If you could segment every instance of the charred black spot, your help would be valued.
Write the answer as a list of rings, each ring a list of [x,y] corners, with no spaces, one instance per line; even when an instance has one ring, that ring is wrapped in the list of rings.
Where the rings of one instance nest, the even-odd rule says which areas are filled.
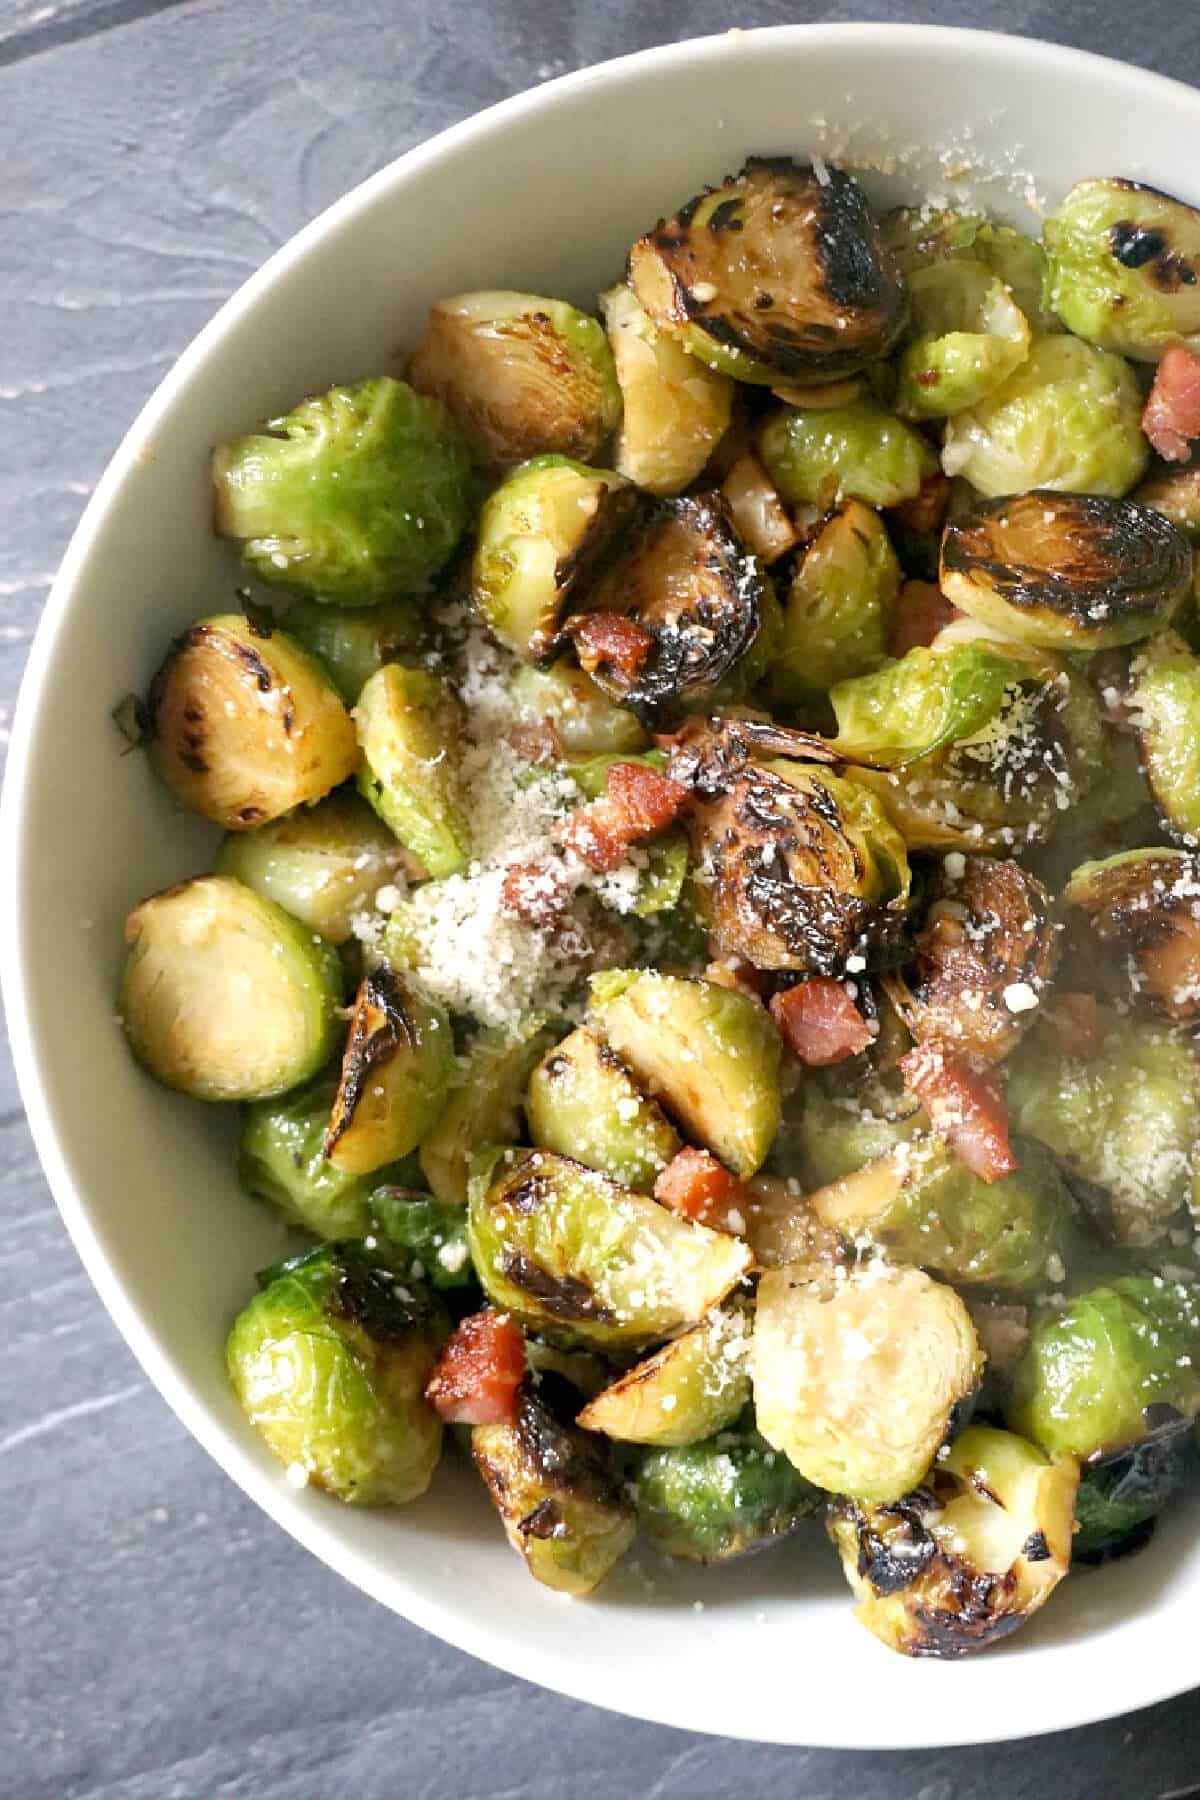
[[[904,1591],[917,1582],[937,1553],[937,1543],[924,1524],[923,1513],[928,1509],[925,1501],[916,1495],[892,1506],[880,1507],[870,1518],[859,1515],[857,1524],[858,1572],[881,1597]]]
[[[332,1310],[340,1317],[358,1326],[379,1343],[401,1341],[428,1310],[394,1272],[362,1261],[355,1257],[344,1262],[332,1295]]]
[[[503,1202],[522,1215],[528,1215],[537,1211],[553,1197],[554,1185],[548,1177],[535,1173],[529,1173],[511,1186],[505,1186],[502,1194]]]
[[[518,1522],[517,1529],[522,1537],[543,1541],[567,1536],[568,1528],[560,1502],[555,1497],[547,1497],[533,1511]]]
[[[415,1043],[416,1031],[401,978],[384,966],[366,977],[359,988],[344,1055],[340,1082],[324,1144],[324,1153],[327,1158],[354,1121],[354,1115],[378,1067],[387,1064],[402,1047]]]
[[[553,1318],[579,1322],[589,1321],[611,1323],[616,1319],[612,1309],[597,1298],[590,1284],[574,1275],[550,1273],[521,1249],[504,1252],[500,1265],[502,1275],[538,1303],[541,1308]]]
[[[521,1452],[540,1483],[547,1489],[583,1491],[591,1498],[612,1498],[611,1474],[605,1454],[600,1445],[574,1426],[559,1420],[542,1401],[540,1394],[526,1388],[522,1395],[514,1428]]]
[[[239,809],[237,816],[241,824],[249,826],[261,821],[264,816],[263,810],[253,805],[248,805]]]
[[[560,1081],[571,1072],[573,1065],[570,1058],[564,1055],[555,1053],[546,1060],[542,1066],[543,1073],[547,1079],[553,1082]]]
[[[1030,1534],[1022,1546],[1020,1554],[1027,1562],[1034,1563],[1049,1560],[1051,1552],[1044,1534],[1038,1530]]]
[[[1131,269],[1138,269],[1163,254],[1167,247],[1165,239],[1157,231],[1146,229],[1129,220],[1116,222],[1110,229],[1110,243],[1113,256],[1124,266]]]
[[[237,589],[237,596],[249,629],[255,637],[265,640],[270,639],[275,628],[274,616],[269,609],[255,600],[248,589]]]
[[[711,190],[706,190],[702,193],[697,195],[680,207],[672,223],[679,229],[680,233],[686,233],[692,222],[696,211]]]
[[[290,735],[295,721],[295,711],[290,702],[285,705],[282,715],[281,722],[285,735]]]
[[[714,235],[727,230],[739,231],[743,229],[741,214],[743,205],[741,198],[735,196],[721,202],[714,208],[707,221],[707,227]]]
[[[828,182],[820,189],[820,212],[815,237],[823,265],[825,290],[837,306],[848,308],[874,307],[884,295],[884,280],[876,248],[876,233],[864,193],[852,178],[838,170],[830,170]]]
[[[229,641],[232,654],[244,665],[245,671],[252,677],[262,694],[270,692],[274,684],[272,673],[268,666],[252,646],[234,639]]]
[[[768,311],[774,306],[774,297],[768,292],[763,291],[756,294],[753,301],[753,308],[758,311]]]

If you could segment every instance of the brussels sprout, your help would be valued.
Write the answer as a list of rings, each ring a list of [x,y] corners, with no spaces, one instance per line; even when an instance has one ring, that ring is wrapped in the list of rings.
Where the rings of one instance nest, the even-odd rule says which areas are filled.
[[[763,1163],[779,1125],[781,1044],[775,1025],[763,1007],[745,995],[710,982],[647,971],[612,971],[592,978],[592,1018],[596,1031],[630,1070],[642,1088],[658,1098],[687,1131],[738,1176],[748,1177]]]
[[[625,1442],[659,1446],[689,1445],[732,1426],[750,1400],[750,1382],[747,1364],[751,1323],[744,1309],[735,1306],[715,1311],[705,1322],[667,1344],[626,1373],[587,1404],[577,1419],[581,1426]]]
[[[519,724],[551,726],[563,754],[569,758],[636,752],[649,747],[650,736],[631,711],[614,703],[583,670],[563,660],[544,670],[519,664],[509,684],[509,694]]]
[[[932,264],[910,276],[913,340],[906,345],[899,359],[896,411],[912,419],[940,418],[957,413],[985,398],[1026,359],[1030,345],[1030,326],[1007,286],[981,261],[965,259]]]
[[[490,1298],[529,1326],[604,1347],[651,1342],[703,1318],[726,1295],[751,1265],[751,1254],[739,1240],[683,1220],[651,1200],[570,1159],[540,1150],[480,1153],[472,1183],[468,1227],[473,1263]]]
[[[462,715],[452,692],[438,676],[394,663],[381,667],[363,688],[353,716],[364,761],[357,780],[361,792],[391,831],[433,877],[441,878],[464,871],[470,858],[470,837],[458,764],[458,748],[462,733]]]
[[[421,1168],[431,1190],[441,1200],[463,1206],[467,1203],[470,1160],[482,1145],[516,1138],[525,1088],[532,1069],[551,1039],[541,1017],[534,1017],[515,1032],[484,1029],[478,1033],[456,1074],[449,1098],[435,1126],[424,1136],[420,1149]]]
[[[599,305],[608,333],[624,407],[613,461],[618,472],[647,491],[659,495],[677,494],[698,477],[730,422],[734,389],[732,381],[687,352],[671,335],[657,330],[629,286],[620,283],[600,296]]]
[[[1194,1440],[1189,1430],[1168,1427],[1162,1436],[1151,1437],[1127,1453],[1084,1469],[1076,1498],[1076,1530],[1072,1545],[1072,1563],[1096,1564],[1132,1553],[1149,1541],[1157,1515],[1180,1490],[1194,1481],[1197,1473],[1197,1454]]]
[[[878,515],[857,501],[848,501],[826,517],[795,562],[783,597],[783,637],[770,669],[771,697],[786,704],[813,704],[832,684],[874,669],[884,660],[902,574],[885,528]]]
[[[437,1122],[446,1103],[455,1065],[453,1040],[448,1017],[406,978],[384,966],[367,975],[358,989],[345,1049],[338,1091],[325,1141],[326,1154],[338,1168],[357,1174],[367,1174],[410,1153]]]
[[[1130,668],[1133,682],[1129,698],[1130,715],[1137,723],[1144,769],[1156,806],[1171,829],[1191,845],[1200,841],[1200,661],[1175,632],[1163,632],[1142,650]]]
[[[1190,1199],[1195,1145],[1200,1135],[1200,1116],[1195,1059],[1190,1045],[1159,1027],[1136,1019],[1111,1016],[1106,1021],[1106,1035],[1092,1056],[1076,1056],[1036,1033],[1022,1045],[1011,1061],[1007,1098],[1013,1130],[1040,1140],[1055,1154],[1071,1182],[1084,1184],[1108,1234],[1115,1243],[1142,1247],[1162,1239],[1175,1212]]]
[[[449,558],[466,526],[471,496],[469,460],[460,434],[442,404],[389,377],[378,377],[307,400],[257,433],[218,447],[212,458],[218,532],[244,541],[243,558],[258,579],[330,601],[365,605],[428,582]]]
[[[1002,645],[971,641],[938,647],[915,647],[871,673],[838,682],[829,695],[839,729],[833,745],[847,760],[884,768],[901,767],[930,756],[954,742],[977,736],[1000,712],[1007,694],[1027,676],[1027,666],[1005,655]]]
[[[381,666],[420,649],[427,634],[427,623],[417,604],[407,599],[368,607],[349,608],[300,599],[289,607],[286,617],[287,632],[323,664],[346,704],[353,706],[370,676]]]
[[[1138,849],[1084,864],[1074,871],[1063,895],[1067,903],[1083,910],[1098,938],[1127,952],[1134,988],[1172,1019],[1187,1021],[1200,1016],[1200,857],[1195,853],[1169,849]]]
[[[1069,1570],[1078,1468],[1071,1460],[1050,1461],[1020,1436],[986,1426],[974,1426],[963,1432],[936,1466],[929,1484],[893,1503],[865,1510],[848,1501],[834,1502],[828,1525],[858,1604],[855,1616],[887,1646],[912,1657],[955,1658],[984,1648],[1016,1630],[1037,1611]]]
[[[748,547],[764,565],[772,564],[799,542],[801,533],[789,515],[757,456],[746,450],[731,463],[722,481],[721,492],[736,530]]]
[[[327,1240],[365,1236],[371,1228],[371,1185],[382,1176],[398,1179],[400,1171],[382,1171],[368,1180],[337,1167],[324,1154],[324,1142],[337,1092],[337,1079],[323,1077],[281,1098],[256,1102],[244,1110],[238,1153],[238,1175],[242,1186],[251,1196],[269,1203],[284,1220]]]
[[[901,1087],[878,1079],[849,1087],[840,1068],[827,1075],[807,1072],[800,1088],[799,1103],[786,1126],[798,1172],[809,1189],[824,1188],[860,1170],[929,1130],[928,1118],[913,1096]]]
[[[1037,490],[983,501],[949,522],[942,541],[941,572],[943,592],[954,605],[996,632],[1034,646],[1086,651],[1130,643],[1160,630],[1191,588],[1191,555],[1186,540],[1159,512],[1133,502]]]
[[[840,1235],[819,1223],[801,1193],[799,1179],[759,1174],[749,1184],[750,1197],[744,1209],[746,1229],[745,1235],[760,1269],[782,1268],[794,1263],[838,1265],[846,1260],[845,1245]]]
[[[980,1380],[982,1361],[971,1320],[959,1296],[920,1271],[876,1262],[828,1275],[815,1275],[803,1265],[766,1272],[759,1283],[751,1367],[758,1426],[764,1437],[817,1486],[875,1505],[897,1500],[922,1480]]]
[[[1040,332],[1062,329],[1056,316],[1041,309],[1047,258],[1040,242],[1009,226],[995,224],[979,216],[950,210],[931,211],[925,206],[918,209],[899,208],[885,215],[881,222],[882,239],[906,277],[940,262],[964,258],[981,263],[1012,291],[1013,298],[1027,320]]]
[[[1200,462],[1190,464],[1155,464],[1149,471],[1132,496],[1136,502],[1160,512],[1195,544],[1200,543]]]
[[[1156,1276],[1129,1274],[1051,1307],[1037,1323],[1015,1374],[1006,1423],[1043,1446],[1049,1454],[1085,1458],[1111,1455],[1142,1442],[1175,1414],[1190,1420],[1200,1409],[1200,1289]]]
[[[630,284],[652,321],[713,367],[746,382],[773,385],[776,381],[816,383],[854,373],[888,352],[906,321],[904,282],[881,244],[878,226],[856,181],[837,168],[821,172],[780,157],[751,157],[738,175],[692,200],[632,246],[629,261]]]
[[[280,1094],[313,1077],[336,1049],[342,991],[340,964],[335,951],[271,901],[228,876],[210,876],[181,883],[141,902],[125,920],[125,940],[129,947],[118,999],[119,1015],[134,1056],[156,1079],[197,1099],[216,1101],[254,1100]]]
[[[244,616],[232,613],[202,620],[175,639],[150,685],[146,707],[150,748],[155,770],[185,805],[229,830],[244,830],[276,818],[307,801],[316,800],[355,773],[358,753],[349,716],[323,669],[286,633],[254,627]]]
[[[595,454],[614,429],[621,413],[621,398],[608,341],[598,322],[564,301],[510,291],[462,293],[442,299],[431,308],[424,337],[411,358],[408,373],[414,388],[443,402],[457,422],[476,462],[495,467],[548,452],[586,459]]]
[[[471,1434],[472,1456],[502,1520],[511,1546],[523,1557],[531,1574],[546,1586],[579,1597],[589,1594],[605,1577],[631,1544],[637,1527],[634,1514],[621,1495],[598,1441],[559,1421],[528,1385],[523,1391],[515,1423],[473,1427]]]
[[[806,1480],[750,1426],[686,1446],[655,1449],[644,1456],[638,1469],[635,1490],[639,1523],[660,1550],[671,1556],[704,1563],[718,1562],[764,1547],[793,1533],[804,1520],[819,1510],[825,1497]]]
[[[1148,460],[1148,447],[1141,430],[1142,394],[1132,370],[1119,358],[1068,335],[1035,338],[1025,361],[983,400],[948,419],[941,461],[946,474],[965,477],[984,496],[1000,496],[1041,488],[1121,497],[1138,482]]]
[[[498,641],[520,658],[537,664],[551,655],[563,605],[632,516],[637,504],[635,491],[615,472],[591,468],[562,456],[544,454],[520,465],[491,493],[482,510],[471,570],[471,593],[474,606]]]
[[[823,508],[853,497],[873,506],[891,507],[916,496],[925,480],[938,469],[935,452],[919,432],[870,397],[834,409],[781,408],[767,416],[758,436],[758,451],[766,471],[786,503],[811,503]]]
[[[440,1456],[442,1422],[424,1400],[423,1390],[447,1326],[442,1312],[419,1288],[404,1287],[384,1257],[355,1242],[325,1245],[282,1266],[234,1321],[226,1346],[226,1368],[239,1402],[276,1457],[313,1484],[354,1505],[402,1504],[425,1492]]]
[[[384,1240],[387,1255],[407,1252],[405,1279],[426,1279],[434,1289],[446,1290],[475,1285],[476,1279],[467,1243],[465,1210],[461,1205],[442,1201],[400,1185],[380,1185],[372,1190],[367,1211],[371,1236]]]
[[[656,1102],[643,1094],[616,1053],[590,1031],[580,1027],[544,1056],[531,1076],[525,1104],[530,1134],[536,1145],[576,1159],[638,1191],[652,1193],[656,1177],[681,1147],[681,1140]]]
[[[1074,185],[1063,204],[1044,222],[1043,237],[1049,261],[1045,296],[1059,317],[1077,336],[1136,359],[1155,361],[1168,344],[1179,340],[1200,345],[1200,213],[1173,197],[1134,181],[1109,178],[1084,180]]]

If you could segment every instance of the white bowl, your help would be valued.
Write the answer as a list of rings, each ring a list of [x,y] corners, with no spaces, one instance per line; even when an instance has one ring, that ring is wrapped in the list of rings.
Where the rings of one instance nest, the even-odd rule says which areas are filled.
[[[431,1496],[403,1512],[369,1514],[290,1487],[238,1411],[222,1372],[224,1329],[279,1243],[274,1225],[234,1184],[229,1118],[159,1089],[132,1066],[113,1015],[124,912],[137,897],[208,866],[214,834],[175,809],[139,755],[122,756],[109,714],[116,699],[145,684],[172,633],[231,598],[234,557],[209,534],[208,447],[313,390],[392,366],[436,296],[465,288],[510,286],[591,300],[640,230],[751,152],[817,152],[872,171],[867,184],[886,201],[957,186],[1021,223],[1026,193],[1054,198],[1083,175],[1132,174],[1186,195],[1200,132],[1200,94],[1156,76],[1043,43],[919,26],[816,26],[748,32],[667,47],[575,74],[493,108],[408,154],[338,203],[278,253],[215,317],[160,386],[106,471],[69,549],[37,635],[19,703],[4,801],[5,994],[22,1093],[48,1180],[91,1278],[146,1371],[201,1444],[280,1525],[366,1592],[462,1649],[571,1696],[671,1725],[777,1742],[868,1748],[996,1740],[1075,1725],[1156,1701],[1200,1682],[1200,1540],[1197,1507],[1177,1509],[1145,1554],[1105,1572],[1073,1577],[1013,1644],[961,1664],[905,1663],[855,1623],[835,1555],[815,1526],[808,1542],[715,1571],[619,1572],[592,1603],[569,1603],[537,1586],[507,1547],[481,1487],[466,1468],[443,1467]]]

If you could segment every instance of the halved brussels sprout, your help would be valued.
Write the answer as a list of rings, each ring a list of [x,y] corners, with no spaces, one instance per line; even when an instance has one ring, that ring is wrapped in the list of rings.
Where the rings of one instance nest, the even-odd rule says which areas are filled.
[[[1187,1428],[1174,1429],[1168,1426],[1161,1436],[1153,1436],[1129,1452],[1084,1469],[1076,1498],[1076,1529],[1072,1545],[1072,1559],[1074,1564],[1097,1564],[1130,1554],[1144,1545],[1152,1534],[1156,1517],[1179,1491],[1196,1480],[1198,1469],[1195,1439]]]
[[[254,1100],[280,1094],[308,1080],[329,1060],[338,1040],[342,985],[341,967],[336,952],[275,903],[228,876],[209,876],[181,883],[141,902],[125,920],[125,940],[129,947],[118,999],[119,1016],[135,1058],[158,1080],[197,1099],[216,1101]]]
[[[1005,1421],[1053,1454],[1086,1458],[1110,1455],[1142,1442],[1176,1415],[1187,1421],[1200,1412],[1200,1289],[1159,1276],[1128,1275],[1078,1295],[1049,1310],[1036,1322],[1027,1348],[1016,1371]]]
[[[896,412],[913,419],[942,418],[979,403],[1024,361],[1030,348],[1030,325],[1007,286],[982,261],[964,259],[935,263],[913,273],[909,279],[914,337],[901,352],[898,369]]]
[[[404,1286],[384,1255],[353,1242],[322,1246],[282,1266],[234,1321],[226,1346],[226,1371],[242,1407],[275,1456],[303,1478],[348,1503],[359,1505],[403,1504],[426,1491],[441,1452],[442,1424],[422,1394],[449,1322],[421,1288]]]
[[[1138,729],[1144,771],[1155,802],[1166,823],[1188,844],[1200,843],[1200,661],[1174,631],[1164,632],[1143,648],[1131,666],[1132,686],[1127,705]]]
[[[684,1220],[649,1199],[568,1158],[538,1149],[480,1152],[472,1182],[468,1228],[473,1261],[489,1298],[531,1327],[603,1346],[653,1342],[701,1319],[720,1302],[752,1264],[751,1254],[739,1240]]]
[[[448,1017],[405,977],[384,966],[367,975],[358,989],[345,1049],[338,1090],[325,1140],[325,1152],[336,1167],[357,1174],[370,1173],[409,1154],[436,1123],[446,1103],[455,1066],[453,1039]]]
[[[623,407],[614,460],[617,471],[646,491],[659,495],[677,494],[695,480],[730,423],[734,388],[731,380],[688,353],[670,334],[657,330],[630,287],[622,282],[601,295],[598,303],[608,331]]]
[[[147,695],[148,736],[155,770],[186,806],[229,830],[245,830],[278,817],[302,804],[319,798],[354,774],[359,757],[350,717],[322,667],[286,633],[255,627],[241,614],[202,619],[173,641]]]
[[[591,1015],[595,1029],[646,1091],[660,1100],[685,1129],[739,1177],[750,1177],[763,1163],[779,1125],[781,1042],[767,1010],[744,994],[701,980],[647,971],[616,971],[593,977]]]
[[[1151,468],[1132,496],[1134,500],[1163,514],[1195,544],[1200,543],[1200,462],[1189,464],[1157,464]]]
[[[1043,236],[1049,260],[1046,299],[1070,330],[1080,337],[1137,359],[1153,361],[1172,342],[1200,343],[1200,212],[1171,196],[1137,182],[1117,178],[1091,179],[1078,182],[1058,209],[1044,223]]]
[[[840,169],[821,170],[780,157],[751,157],[737,176],[693,199],[634,245],[628,262],[631,286],[654,323],[707,363],[741,381],[771,385],[778,381],[816,383],[853,373],[886,354],[903,328],[907,307],[904,283],[881,242],[878,227],[859,185]]]
[[[977,737],[1000,712],[1006,697],[1027,678],[1028,666],[1006,655],[1001,644],[981,641],[911,649],[872,672],[838,682],[829,695],[838,726],[833,745],[848,761],[886,768],[902,767],[933,755],[952,743]]]
[[[650,745],[649,734],[631,711],[614,703],[583,670],[564,660],[544,670],[519,664],[508,687],[517,721],[522,724],[550,726],[563,753],[568,759],[642,751]]]
[[[385,663],[398,660],[422,647],[429,624],[417,602],[404,600],[367,607],[340,607],[316,601],[299,600],[287,608],[286,631],[322,663],[348,706],[355,704],[367,680]]]
[[[947,420],[941,463],[947,475],[964,477],[984,496],[1000,496],[1041,488],[1121,497],[1138,482],[1150,453],[1141,429],[1142,394],[1131,368],[1120,358],[1067,335],[1035,338],[1024,362],[982,400]]]
[[[327,600],[361,604],[387,599],[427,582],[449,558],[466,526],[471,498],[470,467],[462,436],[442,404],[389,377],[378,377],[305,401],[258,433],[218,447],[212,458],[218,532],[244,541],[243,559],[258,578]]]
[[[1153,634],[1164,626],[1192,586],[1191,554],[1186,539],[1158,511],[1131,501],[1037,490],[980,502],[948,523],[942,540],[941,580],[944,593],[955,606],[1000,634],[1034,646],[1086,651],[1130,643]]]
[[[629,523],[637,504],[636,493],[620,475],[556,455],[540,455],[520,465],[490,494],[482,509],[471,570],[472,603],[496,639],[519,658],[536,663],[545,661],[552,653],[563,607],[620,531]]]
[[[436,1199],[401,1185],[379,1185],[372,1190],[368,1208],[370,1233],[376,1240],[383,1239],[386,1254],[399,1260],[407,1279],[424,1279],[436,1290],[447,1290],[475,1285],[476,1279],[467,1242],[465,1209],[461,1205]]]
[[[982,1649],[1015,1631],[1042,1606],[1069,1569],[1078,1468],[1072,1460],[1051,1461],[1015,1433],[974,1425],[960,1435],[932,1472],[930,1483],[898,1501],[864,1510],[845,1500],[833,1503],[828,1526],[857,1600],[856,1617],[886,1645],[911,1657],[955,1658]]]
[[[782,638],[769,670],[771,697],[789,704],[813,704],[835,683],[866,672],[884,662],[902,573],[879,514],[852,499],[824,519],[794,563],[782,601],[783,619]]]
[[[525,1104],[530,1134],[534,1144],[575,1159],[640,1192],[651,1193],[657,1176],[681,1147],[681,1140],[657,1103],[642,1092],[617,1054],[588,1029],[580,1027],[544,1056],[530,1078]]]
[[[817,1486],[875,1505],[898,1499],[923,1479],[980,1381],[982,1361],[971,1320],[960,1297],[919,1270],[873,1262],[831,1274],[813,1272],[802,1265],[766,1272],[758,1289],[751,1369],[758,1425],[764,1437]]]
[[[965,258],[979,262],[1011,290],[1015,302],[1034,329],[1043,332],[1063,329],[1056,315],[1043,311],[1042,294],[1046,269],[1046,257],[1041,242],[1011,227],[994,224],[981,216],[948,209],[933,211],[924,206],[917,208],[898,208],[884,215],[881,221],[882,239],[906,277],[943,261]]]
[[[656,1449],[643,1456],[634,1487],[639,1522],[657,1548],[670,1556],[703,1563],[717,1562],[760,1549],[789,1535],[819,1509],[826,1497],[809,1483],[749,1424],[691,1445]]]
[[[1196,853],[1164,848],[1127,851],[1103,860],[1086,863],[1074,871],[1063,895],[1066,902],[1084,911],[1101,942],[1122,949],[1128,957],[1135,993],[1143,993],[1157,1008],[1175,1020],[1188,1021],[1200,1016],[1200,857]]]
[[[476,461],[494,467],[548,452],[586,459],[598,451],[620,419],[621,398],[608,341],[598,322],[564,301],[510,291],[485,291],[459,294],[442,299],[431,308],[425,333],[410,361],[407,375],[418,392],[436,396],[455,418]]]
[[[387,826],[433,877],[441,878],[463,871],[470,859],[470,835],[459,771],[462,716],[450,687],[434,674],[393,663],[381,667],[364,686],[353,716],[364,762],[357,779],[360,791]]]
[[[420,1148],[420,1166],[431,1189],[441,1200],[465,1206],[468,1196],[470,1162],[481,1145],[516,1139],[527,1081],[538,1059],[550,1040],[550,1033],[538,1016],[514,1032],[485,1028],[477,1034],[456,1073],[447,1102],[433,1128],[424,1135]]]
[[[937,458],[927,439],[872,398],[864,398],[836,408],[804,409],[784,406],[768,415],[759,432],[758,449],[764,467],[783,499],[790,504],[810,503],[825,508],[852,497],[877,507],[892,507],[919,494],[922,484],[937,468]]]
[[[735,458],[723,476],[721,491],[735,528],[748,547],[764,565],[772,564],[798,543],[801,534],[786,509],[757,456],[747,451]]]
[[[580,1597],[592,1592],[629,1547],[636,1531],[636,1518],[621,1494],[598,1441],[559,1421],[530,1386],[524,1387],[515,1423],[477,1426],[471,1432],[471,1454],[504,1524],[509,1541],[536,1579],[555,1590]]]
[[[400,1179],[401,1171],[383,1170],[369,1180],[336,1167],[324,1154],[324,1142],[337,1092],[337,1079],[325,1076],[280,1098],[255,1102],[244,1110],[238,1153],[238,1173],[241,1186],[252,1196],[268,1203],[287,1222],[327,1240],[366,1236],[371,1226],[370,1198],[373,1182],[382,1178]]]
[[[665,1345],[591,1400],[577,1418],[581,1426],[624,1442],[661,1446],[692,1444],[727,1428],[742,1414],[751,1397],[748,1364],[751,1322],[744,1308],[732,1306],[715,1311],[701,1324]]]

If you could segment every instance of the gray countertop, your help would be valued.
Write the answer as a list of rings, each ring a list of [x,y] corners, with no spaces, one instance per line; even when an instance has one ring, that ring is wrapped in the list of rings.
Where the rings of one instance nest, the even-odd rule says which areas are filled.
[[[629,1722],[533,1689],[443,1646],[353,1591],[270,1524],[197,1448],[141,1374],[92,1291],[60,1224],[30,1144],[7,1057],[0,1080],[0,1658],[0,1793],[24,1800],[308,1800],[328,1792],[364,1799],[708,1800],[769,1791],[810,1800],[1177,1800],[1200,1793],[1200,1693],[1104,1726],[1024,1745],[929,1754],[857,1755],[736,1745]],[[446,124],[548,76],[637,47],[723,28],[808,19],[907,18],[998,27],[1086,46],[1200,83],[1200,6],[1190,0],[935,0],[920,8],[886,3],[674,4],[667,0],[461,0],[453,7],[403,0],[0,0],[0,738],[5,739],[24,657],[57,562],[88,493],[133,413],[214,308],[288,235],[357,180]],[[796,1643],[796,1680],[820,1646]]]

